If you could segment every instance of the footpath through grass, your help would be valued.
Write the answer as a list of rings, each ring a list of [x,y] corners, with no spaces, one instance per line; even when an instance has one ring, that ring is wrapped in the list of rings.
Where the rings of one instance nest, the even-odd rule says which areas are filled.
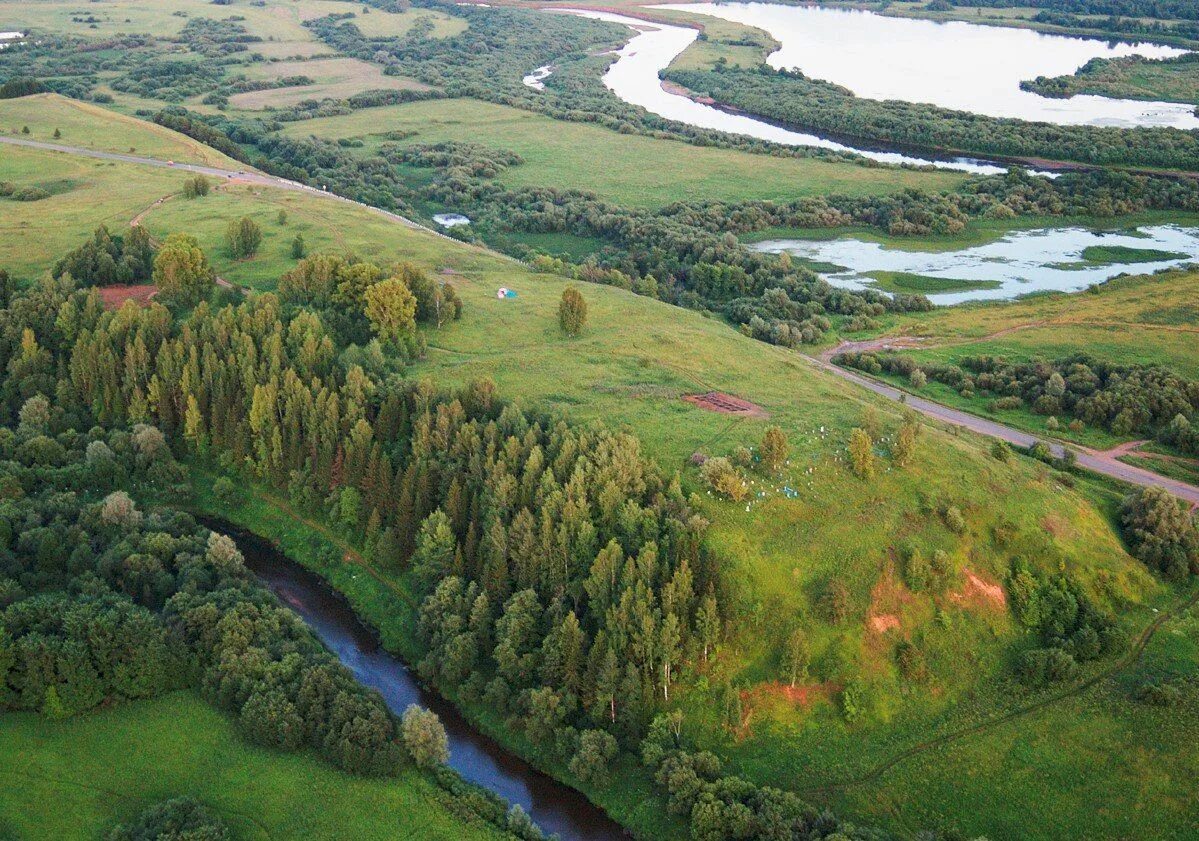
[[[229,721],[191,692],[179,691],[157,699],[126,703],[60,722],[29,713],[0,714],[0,834],[11,831],[16,837],[95,841],[115,824],[133,819],[142,809],[162,800],[190,794],[213,808],[243,841],[291,838],[328,839],[499,839],[503,836],[485,823],[460,820],[447,809],[448,796],[414,769],[393,778],[369,779],[338,772],[312,755],[279,753],[247,744]]]

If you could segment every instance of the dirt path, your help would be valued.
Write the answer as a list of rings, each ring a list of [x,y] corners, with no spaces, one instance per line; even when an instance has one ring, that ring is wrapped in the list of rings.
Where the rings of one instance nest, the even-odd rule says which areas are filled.
[[[1138,636],[1125,656],[1109,667],[1072,687],[995,717],[914,745],[881,762],[862,774],[834,782],[798,790],[802,794],[826,794],[878,780],[889,771],[907,760],[954,742],[995,728],[1070,698],[1079,696],[1098,684],[1122,672],[1139,662],[1147,645],[1163,624],[1199,603],[1199,590],[1173,608],[1159,614]]]

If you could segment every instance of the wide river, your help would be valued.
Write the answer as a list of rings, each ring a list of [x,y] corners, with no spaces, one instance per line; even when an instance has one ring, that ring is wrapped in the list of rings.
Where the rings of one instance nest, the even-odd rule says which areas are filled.
[[[1189,130],[1199,128],[1193,105],[1116,99],[1087,95],[1057,100],[1019,89],[1020,82],[1042,76],[1071,74],[1091,59],[1138,55],[1161,59],[1186,52],[1172,47],[1045,34],[1028,29],[891,17],[863,11],[755,3],[699,3],[655,7],[700,13],[765,30],[782,46],[767,59],[775,69],[799,70],[810,77],[843,85],[862,98],[923,103],[992,116],[1069,125],[1162,126]]]
[[[664,88],[659,73],[699,37],[696,28],[655,23],[607,12],[576,10],[554,10],[630,26],[637,32],[617,54],[617,59],[603,76],[604,84],[621,99],[659,116],[703,129],[722,131],[785,145],[815,147],[858,154],[877,161],[893,164],[929,165],[981,174],[993,174],[1007,171],[1004,167],[968,158],[936,160],[887,151],[853,146],[815,135],[791,130],[752,117],[731,113]]]
[[[786,252],[816,266],[824,278],[833,285],[851,289],[871,289],[876,279],[871,274],[896,272],[960,282],[954,286],[979,286],[961,291],[925,294],[936,304],[948,305],[977,300],[1008,299],[1035,292],[1074,292],[1108,280],[1122,273],[1145,274],[1199,260],[1199,230],[1168,225],[1144,227],[1134,231],[1100,232],[1079,228],[1057,228],[1013,232],[991,243],[955,251],[925,251],[891,248],[878,243],[849,237],[827,240],[773,240],[754,244],[754,250],[771,253]],[[1135,262],[1102,262],[1087,260],[1083,252],[1092,247],[1139,249],[1141,254],[1118,253]]]
[[[558,782],[503,749],[498,743],[475,730],[449,702],[418,684],[402,661],[382,648],[375,633],[360,621],[344,598],[318,576],[288,558],[269,541],[229,523],[211,518],[200,518],[203,525],[234,538],[248,566],[289,608],[293,609],[360,682],[379,691],[397,716],[412,702],[437,712],[447,732],[451,757],[449,765],[466,780],[491,790],[510,803],[519,804],[545,832],[556,834],[565,841],[604,841],[629,837],[624,830],[578,792]]]
[[[1073,124],[1199,128],[1199,122],[1190,106],[1081,96],[1061,101],[1019,90],[1021,80],[1072,72],[1092,58],[1137,54],[1157,58],[1181,54],[1176,48],[1049,35],[1021,29],[885,17],[873,13],[758,3],[701,3],[655,7],[689,11],[753,25],[769,32],[783,46],[768,58],[772,67],[798,69],[811,76],[842,84],[863,97],[924,102],[983,114]],[[1005,167],[979,159],[923,157],[844,142],[788,128],[702,103],[664,87],[659,75],[700,35],[696,28],[642,20],[606,11],[556,10],[626,25],[636,30],[602,80],[621,99],[657,115],[702,129],[723,131],[786,145],[815,147],[854,153],[885,163],[927,165],[982,174],[1003,172]]]

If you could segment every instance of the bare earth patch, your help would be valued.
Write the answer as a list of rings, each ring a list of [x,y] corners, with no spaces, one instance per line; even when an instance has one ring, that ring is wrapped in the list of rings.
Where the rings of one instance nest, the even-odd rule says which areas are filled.
[[[768,417],[768,413],[759,406],[750,402],[722,392],[711,391],[703,394],[685,395],[684,400],[702,408],[724,414],[729,414],[750,417],[763,418]]]
[[[984,605],[1002,609],[1006,608],[1006,594],[1001,584],[986,581],[970,570],[965,570],[966,582],[961,590],[949,594],[949,598],[957,604],[980,603]]]
[[[154,284],[145,284],[143,285],[121,285],[101,287],[97,287],[97,291],[101,298],[105,309],[113,310],[117,309],[126,301],[133,301],[141,305],[148,303],[158,290]]]
[[[872,631],[881,634],[900,626],[900,621],[899,617],[893,614],[884,614],[869,617],[869,625]]]

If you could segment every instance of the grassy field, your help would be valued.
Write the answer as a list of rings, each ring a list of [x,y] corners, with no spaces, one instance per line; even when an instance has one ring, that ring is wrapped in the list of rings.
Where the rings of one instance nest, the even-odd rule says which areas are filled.
[[[353,248],[376,260],[411,259],[453,281],[466,306],[463,320],[428,334],[429,354],[409,372],[449,386],[488,375],[517,403],[630,430],[666,472],[680,471],[702,514],[712,521],[708,544],[720,557],[733,629],[707,675],[680,690],[691,734],[729,756],[735,767],[762,780],[799,789],[861,771],[905,747],[1027,701],[1008,681],[1010,658],[1025,637],[1001,606],[971,593],[969,581],[1002,582],[1012,557],[1023,557],[1049,572],[1064,568],[1132,633],[1176,597],[1127,555],[1111,524],[1120,489],[1085,480],[1069,488],[1045,467],[1019,458],[1006,464],[989,457],[984,440],[925,425],[912,466],[898,470],[885,457],[900,409],[821,372],[793,351],[752,341],[722,322],[609,287],[584,286],[590,317],[580,338],[565,340],[557,325],[557,308],[566,280],[536,274],[494,255],[401,227],[367,211],[311,195],[236,188],[193,202],[171,199],[144,217],[152,231],[185,230],[196,232],[223,273],[265,289],[287,261],[278,248],[301,229],[315,250]],[[953,751],[901,771],[941,783],[919,796],[892,797],[890,777],[862,786],[838,802],[850,812],[902,828],[935,813],[942,823],[1003,838],[1019,835],[1011,811],[982,809],[955,794],[947,781],[968,777],[973,790],[1001,793],[1061,836],[1081,837],[1114,826],[1099,814],[1127,806],[1124,821],[1152,834],[1157,824],[1137,804],[1118,767],[1133,767],[1158,742],[1155,732],[1136,738],[1097,726],[1110,711],[1096,713],[1095,730],[1111,757],[1113,773],[1096,781],[1081,771],[1068,737],[1089,724],[1085,704],[1068,732],[1051,716],[1029,720],[1020,737],[1046,746],[1043,751],[1007,750],[998,731],[988,731]],[[755,496],[747,506],[706,497],[688,460],[696,450],[719,456],[758,442],[768,424],[780,424],[791,444],[791,462],[780,476],[753,475]],[[781,636],[798,620],[809,630],[818,685],[805,687],[807,701],[788,699],[777,682]],[[945,552],[950,573],[942,589],[913,593],[897,579],[896,558],[906,547]],[[243,214],[256,215],[268,235],[259,258],[232,266],[218,250],[224,223]],[[713,723],[714,688],[724,675],[744,686],[750,725],[733,738]],[[846,468],[845,443],[852,426],[875,429],[883,465],[873,481],[858,480]],[[1172,810],[1193,810],[1195,792],[1183,758],[1172,755],[1155,783]],[[709,390],[726,391],[758,404],[766,417],[736,417],[707,411],[680,398]],[[929,679],[921,684],[902,679],[894,660],[901,638],[920,644],[928,657]],[[850,591],[850,618],[839,626],[828,621],[820,607],[822,593],[834,577]],[[852,678],[867,687],[869,709],[851,725],[840,714],[835,695]],[[949,505],[960,509],[966,528],[952,533],[938,512]],[[1155,296],[1142,291],[1117,309],[1134,313]],[[625,820],[653,829],[661,823],[652,810]],[[1164,307],[1187,307],[1195,300],[1180,291]],[[974,765],[974,752],[1013,759]],[[273,220],[282,201],[290,221],[280,229]],[[496,300],[499,285],[516,289],[517,299]],[[1051,774],[1057,796],[1046,797],[1042,773]],[[1064,312],[1092,298],[1082,295],[1061,303]],[[144,167],[126,167],[125,178],[140,181]],[[384,607],[389,596],[384,588],[368,596]],[[784,483],[797,490],[795,499],[779,492]],[[496,734],[520,747],[496,722]],[[1172,750],[1189,751],[1182,739]]]
[[[17,202],[0,199],[0,265],[19,278],[30,279],[41,275],[57,258],[78,245],[102,222],[115,231],[128,227],[130,220],[160,198],[181,189],[182,174],[146,167],[133,167],[58,153],[37,151],[5,146],[0,151],[0,178],[22,186],[54,185],[60,192],[37,202]]]
[[[905,272],[878,270],[863,273],[874,280],[873,286],[882,291],[896,293],[905,293],[930,294],[999,288],[1002,284],[998,281],[983,281],[936,277]]]
[[[132,154],[182,162],[237,169],[245,166],[186,136],[149,122],[118,114],[95,105],[48,93],[19,98],[0,100],[0,133],[19,138],[103,151]],[[12,147],[4,147],[5,159]],[[56,139],[54,133],[57,128],[62,136]],[[26,134],[21,129],[28,127],[30,133]],[[5,164],[0,158],[0,168]]]
[[[394,779],[366,779],[339,772],[312,756],[278,753],[246,744],[227,719],[189,692],[178,692],[158,699],[129,703],[65,721],[50,721],[36,714],[0,714],[0,833],[20,839],[48,838],[92,841],[155,802],[184,795],[193,796],[210,806],[227,822],[240,841],[277,838],[436,839],[498,839],[503,836],[483,823],[468,823],[453,816],[446,808],[446,795],[424,776],[411,770]]]
[[[433,22],[435,36],[452,34],[464,28],[466,22],[443,13],[428,11],[396,13],[371,8],[369,14],[362,14],[363,5],[345,0],[265,0],[261,3],[237,3],[235,8],[214,7],[208,0],[172,0],[170,4],[125,0],[109,0],[81,5],[69,0],[32,0],[23,3],[6,5],[3,16],[4,25],[9,29],[60,32],[95,37],[134,32],[149,32],[161,37],[175,36],[192,17],[223,17],[236,13],[249,32],[273,43],[284,44],[312,43],[316,38],[302,25],[306,21],[332,14],[354,14],[357,22],[368,34],[403,35],[422,17]],[[93,22],[79,22],[74,18],[95,18]]]
[[[404,77],[383,75],[380,66],[352,58],[336,57],[299,61],[280,61],[249,66],[245,74],[252,79],[276,80],[291,76],[305,75],[311,78],[315,84],[284,87],[236,94],[229,99],[232,107],[246,109],[281,108],[294,105],[304,100],[330,98],[343,99],[368,90],[427,90],[428,86]]]
[[[947,347],[918,352],[918,356],[941,359],[966,353],[987,353],[1022,359],[1038,355],[1049,357],[1070,355],[1081,351],[1120,363],[1161,363],[1190,378],[1199,377],[1199,304],[1199,273],[1180,270],[1156,275],[1115,279],[1098,288],[1098,294],[1053,295],[1017,301],[941,308],[930,313],[907,315],[894,319],[886,332],[896,335],[917,335]]]
[[[288,124],[283,133],[299,137],[313,135],[329,139],[362,138],[370,150],[383,142],[388,131],[415,132],[405,143],[470,142],[517,152],[526,162],[505,172],[499,179],[507,184],[589,190],[627,206],[657,206],[683,200],[716,199],[722,200],[779,199],[830,193],[857,195],[884,193],[915,187],[933,190],[950,188],[963,180],[959,174],[916,172],[806,159],[779,158],[738,151],[698,147],[679,142],[620,133],[592,125],[562,121],[510,107],[466,99],[428,101],[360,110],[348,115]]]

